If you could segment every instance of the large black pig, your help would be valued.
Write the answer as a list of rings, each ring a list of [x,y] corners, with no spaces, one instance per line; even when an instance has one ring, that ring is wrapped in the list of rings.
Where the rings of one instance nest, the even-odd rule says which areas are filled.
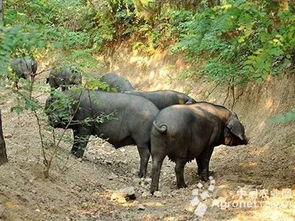
[[[161,110],[169,106],[177,104],[188,104],[197,103],[194,99],[183,93],[171,90],[160,90],[156,91],[128,91],[124,93],[126,93],[135,95],[143,97],[149,100],[155,104],[158,108],[160,110]]]
[[[214,147],[223,144],[233,146],[241,144],[247,144],[247,139],[245,135],[244,127],[239,120],[236,114],[224,107],[205,102],[197,102],[199,103],[188,105],[175,105],[161,110],[153,124],[151,135],[152,174],[152,182],[150,190],[152,193],[158,189],[160,172],[163,160],[167,156],[176,163],[175,170],[178,188],[186,187],[183,174],[185,164],[191,160],[196,159],[198,166],[198,174],[202,180],[207,181],[209,174],[209,163]]]
[[[51,126],[56,127],[63,128],[67,127],[73,129],[74,139],[74,143],[71,152],[78,157],[82,157],[90,135],[95,135],[105,139],[117,148],[124,146],[133,144],[137,145],[140,157],[140,166],[139,177],[145,177],[147,165],[150,155],[149,151],[150,145],[150,131],[152,127],[152,123],[159,111],[157,107],[150,101],[137,96],[118,93],[111,93],[107,92],[86,90],[78,89],[80,90],[69,90],[61,93],[65,95],[66,98],[59,99],[59,98],[52,96],[47,99],[45,109]],[[60,104],[67,100],[71,100],[71,104],[65,104],[62,109]],[[108,119],[102,120],[103,116],[109,116]]]
[[[120,76],[115,73],[106,73],[99,79],[102,81],[106,83],[111,86],[111,91],[120,92],[130,91],[134,90],[134,89],[130,82],[126,79]]]

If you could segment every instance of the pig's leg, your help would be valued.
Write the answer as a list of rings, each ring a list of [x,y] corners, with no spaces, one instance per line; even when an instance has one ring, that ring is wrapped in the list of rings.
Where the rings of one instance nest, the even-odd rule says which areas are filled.
[[[146,144],[138,144],[138,146],[137,146],[140,157],[140,167],[138,176],[141,177],[146,177],[147,167],[150,156],[150,151],[149,153],[148,145]]]
[[[161,169],[163,161],[166,155],[164,154],[154,154],[156,155],[152,155],[152,174],[151,176],[152,180],[151,184],[150,191],[152,194],[156,191],[158,191],[159,187],[159,181]]]
[[[197,170],[199,176],[201,176],[202,168],[201,159],[200,161],[199,157],[197,157],[196,160],[198,168],[198,172]],[[209,169],[209,176],[213,176],[214,172],[215,171],[210,171]]]
[[[177,159],[176,162],[175,170],[177,181],[177,188],[184,188],[188,186],[185,184],[184,177],[184,167],[186,163],[186,161],[182,159]]]
[[[74,135],[74,143],[71,151],[76,157],[81,158],[83,155],[87,145],[90,135],[89,131],[87,129],[83,128],[77,128],[79,129],[75,129],[73,133]]]
[[[208,147],[199,155],[197,159],[198,165],[198,167],[199,167],[200,164],[200,170],[198,169],[199,177],[200,175],[201,180],[206,181],[208,181],[209,173],[209,164],[211,156],[213,151],[213,147]]]
[[[197,164],[198,168],[198,175],[200,175],[202,171],[202,166],[201,161],[199,157],[199,155],[196,159]]]

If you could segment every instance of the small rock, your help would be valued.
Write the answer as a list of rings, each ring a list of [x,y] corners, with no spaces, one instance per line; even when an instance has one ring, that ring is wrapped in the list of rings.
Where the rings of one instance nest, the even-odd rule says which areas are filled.
[[[138,205],[138,210],[145,210],[145,207],[141,204]]]
[[[119,203],[123,203],[130,200],[135,200],[136,198],[134,187],[128,187],[117,191],[112,194],[111,199],[111,200],[115,200],[119,202]]]
[[[142,193],[142,197],[146,197],[151,196],[151,193],[147,191],[146,191]]]
[[[80,158],[76,159],[80,162],[82,162],[82,158]]]
[[[112,161],[106,160],[105,159],[105,163],[109,165],[112,165]]]
[[[199,217],[203,217],[205,214],[207,209],[207,205],[201,202],[202,203],[199,203],[194,213],[196,215]]]
[[[127,160],[122,160],[124,161],[120,161],[119,163],[127,165],[125,164],[127,164]]]
[[[145,182],[141,180],[139,184],[140,184],[141,187],[145,187],[146,186]]]
[[[154,194],[155,197],[162,197],[162,193],[159,191],[155,191]]]
[[[135,200],[136,198],[135,194],[135,190],[134,187],[129,187],[125,188],[121,191],[125,194],[125,198],[127,198],[127,200]]]
[[[185,207],[185,210],[189,212],[194,212],[195,208],[195,206],[189,205]]]
[[[192,195],[195,196],[197,196],[199,194],[199,190],[197,189],[193,189],[192,191]]]
[[[209,176],[209,179],[210,181],[214,179],[212,176]]]
[[[40,209],[37,209],[34,211],[39,212],[40,212]]]
[[[197,197],[195,197],[192,199],[190,204],[193,206],[197,206],[200,202],[199,198]]]
[[[114,174],[112,174],[107,178],[110,180],[116,180],[114,179],[118,178],[118,176]]]
[[[132,174],[136,174],[137,176],[138,171],[136,169],[132,168],[131,171]]]
[[[214,185],[210,185],[208,188],[209,191],[212,192],[214,191],[215,187]]]
[[[199,182],[197,185],[197,186],[199,189],[203,187],[203,184]]]
[[[8,133],[4,135],[4,139],[5,138],[7,139],[12,138],[12,134]]]
[[[214,179],[212,180],[210,180],[210,184],[215,184],[216,182]]]
[[[136,184],[140,184],[141,183],[141,179],[139,178],[134,178],[133,180]]]
[[[201,193],[200,196],[202,200],[204,200],[209,197],[210,197],[209,192],[207,191],[205,191]]]
[[[82,203],[82,208],[85,209],[89,207],[89,203],[85,202]]]

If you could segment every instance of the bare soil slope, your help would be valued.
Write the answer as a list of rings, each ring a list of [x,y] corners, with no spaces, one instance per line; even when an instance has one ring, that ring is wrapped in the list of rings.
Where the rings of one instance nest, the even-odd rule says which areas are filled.
[[[9,159],[9,163],[0,167],[0,220],[191,220],[294,220],[295,203],[295,130],[294,121],[286,124],[271,125],[266,122],[278,113],[286,112],[295,106],[295,76],[286,76],[279,79],[270,79],[264,84],[250,84],[243,91],[236,90],[237,95],[242,93],[235,105],[234,109],[246,127],[246,132],[250,140],[250,145],[234,147],[219,146],[215,149],[211,162],[211,168],[215,182],[213,192],[209,192],[210,196],[201,202],[207,206],[203,219],[196,216],[190,202],[193,198],[192,191],[200,181],[196,173],[196,163],[192,162],[186,165],[185,174],[188,188],[177,190],[175,185],[174,164],[166,159],[163,166],[160,183],[161,193],[158,197],[147,195],[150,179],[142,180],[136,177],[139,161],[136,146],[129,146],[116,150],[110,145],[99,139],[94,139],[89,143],[87,152],[82,162],[69,154],[71,142],[64,142],[53,162],[49,180],[44,178],[39,136],[36,121],[32,114],[25,112],[19,115],[10,112],[10,108],[15,104],[14,96],[10,96],[0,103],[3,116],[3,121]],[[188,92],[198,100],[207,100],[222,104],[227,96],[227,89],[199,79],[198,81],[175,80],[176,73],[186,66],[179,60],[162,54],[152,57],[140,57],[130,54],[128,62],[124,61],[127,55],[122,52],[114,60],[112,69],[125,73],[131,82],[141,89],[172,89]],[[136,200],[126,201],[112,198],[115,191],[130,186],[135,187]],[[203,187],[199,188],[199,193],[205,192],[210,184],[202,183]],[[224,105],[230,107],[232,103],[230,96]],[[47,96],[40,94],[39,98],[43,103]],[[1,93],[7,93],[8,89],[1,88]],[[133,61],[140,61],[143,63],[135,65]],[[246,193],[240,199],[241,193]],[[172,66],[176,70],[171,72]]]

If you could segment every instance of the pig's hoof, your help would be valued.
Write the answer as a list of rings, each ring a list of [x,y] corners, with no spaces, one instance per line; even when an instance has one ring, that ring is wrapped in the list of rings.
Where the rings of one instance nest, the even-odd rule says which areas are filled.
[[[145,178],[146,177],[146,173],[142,172],[139,172],[138,175],[139,178]]]
[[[206,175],[200,174],[200,179],[203,181],[207,182],[209,180],[208,175]]]
[[[153,186],[151,186],[150,191],[151,194],[154,194],[154,192],[158,191],[158,188]]]
[[[76,156],[78,158],[82,158],[83,156],[83,152],[79,151],[72,151],[72,154]]]
[[[214,171],[209,171],[209,176],[213,176],[215,173]],[[201,177],[202,176],[202,172],[200,171],[198,171],[198,175]]]

